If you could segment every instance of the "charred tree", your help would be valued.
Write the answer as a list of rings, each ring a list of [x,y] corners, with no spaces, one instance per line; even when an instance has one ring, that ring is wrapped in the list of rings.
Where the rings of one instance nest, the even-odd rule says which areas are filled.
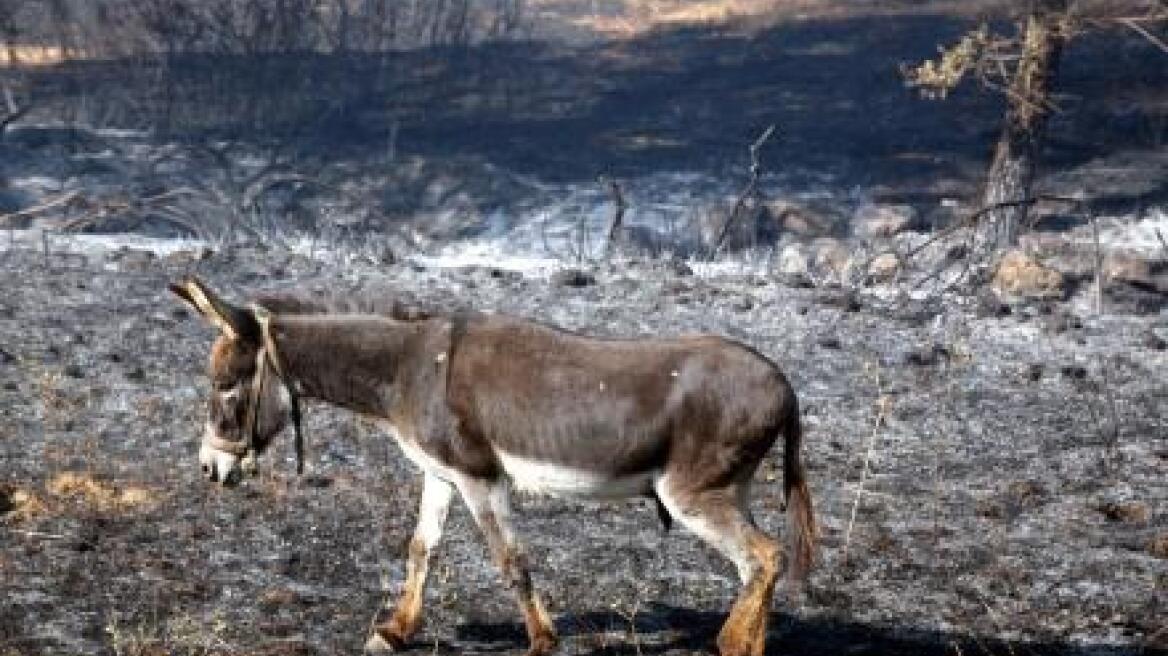
[[[1024,222],[1031,204],[1024,201],[1030,197],[1049,118],[1055,110],[1052,95],[1063,46],[1075,28],[1069,0],[1028,0],[1014,35],[995,34],[985,25],[965,35],[955,44],[943,50],[938,58],[904,70],[907,81],[927,97],[943,98],[967,77],[975,77],[983,87],[1004,93],[1007,108],[981,194],[981,206],[997,208],[984,217],[993,228],[992,240],[1002,249],[1016,244],[1019,226]]]
[[[1039,0],[1025,19],[1021,39],[1021,53],[1006,92],[1008,107],[1002,128],[987,175],[981,204],[985,207],[1020,201],[1030,197],[1033,183],[1049,117],[1054,108],[1051,95],[1065,37],[1067,0]],[[998,209],[989,217],[995,227],[995,236],[998,248],[1007,248],[1017,244],[1018,228],[1026,219],[1029,203],[1020,203]]]

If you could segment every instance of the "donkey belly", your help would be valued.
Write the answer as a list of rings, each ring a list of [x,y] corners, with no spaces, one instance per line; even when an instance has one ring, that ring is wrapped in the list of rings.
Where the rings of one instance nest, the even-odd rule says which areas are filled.
[[[496,451],[497,456],[513,486],[518,490],[565,497],[602,498],[619,498],[642,495],[652,491],[653,482],[660,472],[654,469],[616,474],[602,470],[561,465]]]

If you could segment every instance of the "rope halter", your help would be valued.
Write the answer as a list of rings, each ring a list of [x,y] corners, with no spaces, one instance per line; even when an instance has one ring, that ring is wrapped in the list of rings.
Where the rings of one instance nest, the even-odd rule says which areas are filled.
[[[242,441],[228,441],[213,435],[208,444],[213,448],[242,458],[241,466],[246,473],[253,474],[256,469],[257,447],[259,436],[259,420],[264,386],[270,370],[287,393],[290,403],[290,414],[295,436],[295,451],[297,463],[297,474],[302,476],[304,465],[304,446],[299,395],[295,384],[289,377],[271,331],[272,315],[267,309],[253,305],[252,311],[259,325],[261,341],[256,357],[256,371],[248,391],[249,403],[245,417]]]

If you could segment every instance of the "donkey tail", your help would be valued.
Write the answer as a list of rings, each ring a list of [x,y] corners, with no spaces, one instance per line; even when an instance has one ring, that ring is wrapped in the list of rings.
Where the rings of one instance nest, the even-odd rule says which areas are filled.
[[[801,459],[802,426],[797,400],[792,392],[784,429],[784,491],[788,528],[788,555],[790,561],[787,570],[788,589],[792,594],[804,583],[814,562],[818,529],[816,524],[810,491],[807,484],[805,471]]]

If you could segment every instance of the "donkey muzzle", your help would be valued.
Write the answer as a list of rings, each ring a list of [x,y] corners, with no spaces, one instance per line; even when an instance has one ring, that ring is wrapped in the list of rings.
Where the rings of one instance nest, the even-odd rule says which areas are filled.
[[[202,474],[205,480],[227,486],[232,486],[238,484],[244,475],[240,456],[217,449],[205,443],[200,447],[199,459]]]

